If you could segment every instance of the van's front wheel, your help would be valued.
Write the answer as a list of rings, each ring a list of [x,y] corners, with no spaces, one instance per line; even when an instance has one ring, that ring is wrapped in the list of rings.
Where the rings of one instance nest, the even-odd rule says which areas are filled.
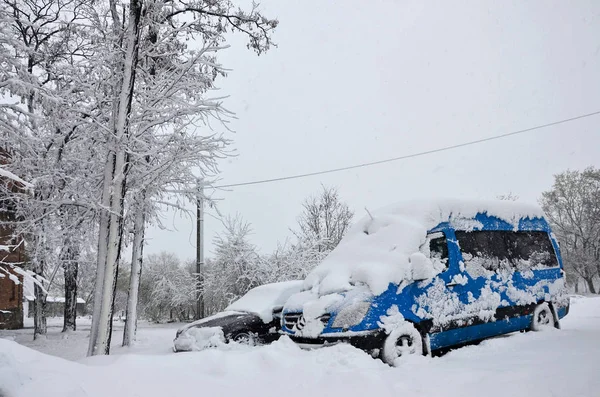
[[[421,335],[417,329],[410,322],[405,322],[391,332],[385,340],[381,356],[382,360],[393,367],[397,359],[406,356],[416,354],[423,355],[423,340]]]
[[[540,330],[551,328],[556,326],[556,320],[553,311],[547,302],[543,302],[536,307],[534,311],[531,326],[531,331],[542,331]]]

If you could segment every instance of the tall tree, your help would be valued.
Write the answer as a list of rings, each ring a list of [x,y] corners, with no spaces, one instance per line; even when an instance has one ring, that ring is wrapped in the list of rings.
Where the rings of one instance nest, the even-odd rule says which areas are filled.
[[[93,173],[93,162],[84,161],[90,145],[83,145],[78,138],[82,129],[80,121],[68,116],[66,109],[81,99],[81,90],[71,85],[74,57],[86,56],[86,50],[70,38],[74,26],[81,22],[85,9],[90,5],[84,0],[52,0],[41,2],[34,2],[18,0],[3,0],[0,4],[0,44],[0,91],[8,100],[0,106],[0,144],[10,156],[11,160],[8,165],[13,173],[31,181],[34,186],[32,194],[13,192],[11,199],[17,204],[18,220],[11,225],[17,235],[25,237],[27,241],[27,253],[36,274],[41,279],[46,271],[46,265],[57,261],[56,253],[52,247],[61,245],[63,239],[61,235],[71,227],[64,218],[57,216],[60,211],[73,207],[82,207],[81,215],[90,220],[94,209],[81,195],[89,193],[81,179]],[[46,333],[44,316],[45,290],[40,282],[35,285],[36,304],[34,311],[34,337]],[[73,173],[73,164],[86,165]]]
[[[319,252],[328,252],[336,247],[350,226],[353,217],[353,213],[349,208],[347,204],[341,201],[337,189],[333,187],[327,187],[323,185],[322,190],[318,195],[309,197],[303,201],[303,210],[301,214],[298,218],[298,229],[294,233],[298,239],[300,244],[304,245],[317,247]]]
[[[543,209],[550,222],[554,232],[558,238],[563,256],[567,273],[572,277],[572,282],[578,283],[580,279],[584,280],[590,292],[594,293],[598,291],[594,283],[600,275],[600,170],[590,167],[582,171],[566,171],[555,176],[555,180],[552,189],[543,193],[540,202]]]
[[[278,23],[262,16],[254,6],[250,11],[234,10],[232,2],[225,0],[211,2],[183,1],[176,4],[169,1],[152,1],[130,0],[128,17],[120,21],[117,4],[111,0],[109,6],[113,26],[111,35],[113,46],[122,49],[123,58],[116,59],[118,82],[111,90],[115,93],[109,126],[112,132],[108,137],[112,144],[106,158],[102,200],[103,207],[111,209],[100,216],[100,223],[95,306],[88,354],[108,354],[110,345],[112,306],[118,261],[124,236],[123,230],[127,191],[133,188],[131,180],[134,174],[144,181],[137,186],[147,199],[145,205],[160,201],[169,192],[156,186],[171,186],[173,191],[189,192],[198,175],[192,177],[192,169],[205,176],[215,170],[215,159],[226,141],[217,136],[190,133],[211,117],[222,122],[225,112],[218,99],[205,99],[206,92],[213,89],[213,82],[217,76],[224,74],[214,54],[223,48],[228,30],[243,32],[249,39],[249,47],[260,54],[271,46],[270,33]],[[191,48],[185,42],[191,38],[199,40],[199,48]]]
[[[193,188],[199,176],[208,181],[217,171],[217,159],[226,155],[227,140],[212,131],[209,121],[224,123],[229,114],[221,105],[221,98],[209,96],[217,77],[226,75],[217,58],[217,53],[225,47],[229,31],[241,32],[249,39],[248,47],[261,54],[272,46],[270,35],[278,22],[264,17],[254,5],[247,11],[236,8],[231,0],[202,1],[130,0],[126,5],[113,0],[47,0],[40,2],[21,0],[0,0],[0,93],[11,100],[0,105],[0,146],[10,154],[11,160],[6,171],[32,182],[34,194],[8,192],[18,207],[17,234],[26,236],[32,266],[40,278],[48,273],[48,264],[62,263],[67,295],[75,300],[79,261],[72,258],[82,256],[82,242],[73,231],[84,223],[97,232],[97,251],[94,307],[88,355],[109,353],[118,265],[123,245],[129,238],[124,229],[133,224],[135,244],[140,252],[143,245],[143,229],[159,209],[167,206],[182,208],[182,199],[195,199]],[[35,334],[44,332],[43,311],[44,291],[39,287]],[[135,288],[133,284],[131,308],[135,306]],[[70,245],[59,252],[52,247],[63,246],[66,242]],[[131,282],[140,284],[136,275]]]

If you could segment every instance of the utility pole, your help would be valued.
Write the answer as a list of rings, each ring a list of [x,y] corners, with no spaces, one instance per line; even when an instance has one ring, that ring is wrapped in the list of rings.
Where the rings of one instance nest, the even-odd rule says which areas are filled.
[[[196,258],[197,288],[196,299],[197,297],[196,306],[196,320],[200,319],[204,317],[204,300],[201,293],[200,288],[203,284],[203,272],[202,274],[204,263],[204,247],[203,243],[204,235],[204,197],[203,180],[199,179],[197,189],[197,197],[196,201],[197,207],[197,219]]]

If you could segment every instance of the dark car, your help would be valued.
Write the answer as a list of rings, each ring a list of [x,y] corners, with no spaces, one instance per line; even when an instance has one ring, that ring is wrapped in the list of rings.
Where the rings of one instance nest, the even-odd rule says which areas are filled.
[[[292,295],[300,291],[302,286],[302,281],[289,281],[267,284],[252,289],[239,299],[227,307],[224,311],[186,325],[178,330],[174,342],[174,351],[188,351],[201,350],[212,347],[216,347],[225,343],[234,342],[249,344],[268,344],[278,339],[280,335],[281,311],[286,300]]]

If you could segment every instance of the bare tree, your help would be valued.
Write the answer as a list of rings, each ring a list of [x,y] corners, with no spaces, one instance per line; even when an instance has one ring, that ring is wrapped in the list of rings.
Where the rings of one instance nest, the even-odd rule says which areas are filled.
[[[555,181],[551,190],[542,193],[540,203],[550,222],[554,232],[558,238],[565,263],[567,274],[573,278],[573,282],[578,283],[580,279],[584,280],[590,292],[594,293],[598,291],[593,282],[600,276],[600,170],[590,167],[582,171],[566,171],[555,176]]]
[[[140,289],[140,305],[141,311],[145,318],[156,322],[175,319],[179,321],[187,319],[188,310],[194,306],[197,280],[194,276],[175,254],[167,252],[162,252],[158,254],[152,254],[145,258],[146,270],[141,278]]]
[[[319,252],[328,252],[337,246],[349,227],[354,213],[349,209],[348,205],[340,201],[339,194],[336,188],[330,187],[322,186],[322,190],[318,196],[311,196],[303,202],[303,210],[301,214],[298,218],[298,230],[293,232],[298,239],[301,245],[312,246],[316,246]]]
[[[242,296],[250,289],[262,284],[261,258],[257,252],[255,246],[249,241],[249,237],[252,232],[250,224],[245,221],[238,215],[234,217],[228,217],[224,219],[225,232],[216,236],[214,240],[215,250],[215,254],[213,264],[220,273],[222,277],[220,281],[224,290],[231,294],[231,297],[236,298]]]
[[[497,196],[497,199],[507,201],[518,201],[519,197],[519,196],[512,193],[513,192],[509,192],[506,194],[502,194]]]
[[[287,240],[282,243],[279,243],[275,251],[264,259],[268,264],[268,271],[267,276],[264,282],[275,282],[293,280],[303,280],[313,268],[321,262],[326,256],[328,252],[323,251],[319,251],[318,243],[313,246],[305,244],[292,244]]]

